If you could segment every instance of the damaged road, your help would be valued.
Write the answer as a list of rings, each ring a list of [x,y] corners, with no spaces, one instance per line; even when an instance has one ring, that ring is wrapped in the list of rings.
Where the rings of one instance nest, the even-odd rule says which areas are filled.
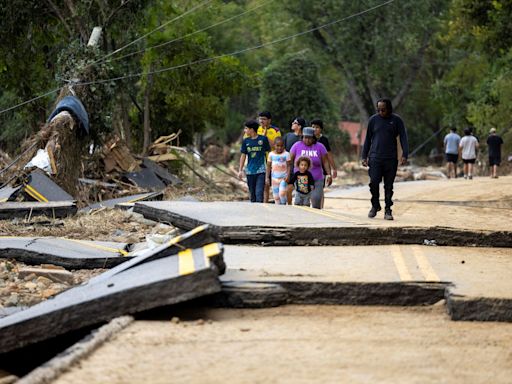
[[[384,244],[421,244],[426,239],[434,239],[437,245],[455,245],[464,244],[478,246],[512,247],[512,230],[476,230],[435,226],[407,226],[391,224],[387,221],[372,221],[365,216],[347,214],[339,210],[321,210],[296,206],[250,204],[243,202],[176,202],[163,201],[161,202],[140,202],[135,204],[134,211],[151,220],[170,223],[175,226],[188,230],[198,225],[209,224],[225,243],[232,244],[245,243],[275,245],[361,245]]]
[[[218,279],[219,269],[214,262],[221,264],[223,249],[221,243],[213,243],[193,250],[187,249],[176,254],[141,263],[104,278],[99,275],[96,280],[84,285],[75,287],[56,296],[51,299],[11,315],[0,320],[0,354],[80,328],[112,319],[120,315],[134,313],[156,307],[173,304],[221,291],[221,287]]]

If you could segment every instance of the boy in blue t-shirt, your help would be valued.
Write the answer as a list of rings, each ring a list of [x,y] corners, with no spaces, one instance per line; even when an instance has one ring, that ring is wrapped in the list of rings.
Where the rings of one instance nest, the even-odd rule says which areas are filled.
[[[245,171],[247,178],[247,184],[249,189],[251,202],[263,202],[265,182],[266,164],[266,155],[270,150],[270,145],[267,137],[257,134],[259,123],[253,119],[245,122],[244,132],[247,137],[243,139],[241,150],[241,155],[238,175],[241,180],[243,177],[243,170],[246,158],[248,159]]]

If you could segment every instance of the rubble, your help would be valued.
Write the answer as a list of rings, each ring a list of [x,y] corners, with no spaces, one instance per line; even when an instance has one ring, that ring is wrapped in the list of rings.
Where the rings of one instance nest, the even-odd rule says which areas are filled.
[[[75,287],[55,296],[49,301],[42,302],[27,309],[13,314],[0,320],[0,354],[8,352],[74,330],[113,319],[119,315],[131,314],[157,307],[178,303],[221,291],[217,268],[213,268],[209,257],[222,257],[223,249],[222,244],[209,244],[201,249],[185,250],[175,255],[165,257],[140,264],[97,282]]]

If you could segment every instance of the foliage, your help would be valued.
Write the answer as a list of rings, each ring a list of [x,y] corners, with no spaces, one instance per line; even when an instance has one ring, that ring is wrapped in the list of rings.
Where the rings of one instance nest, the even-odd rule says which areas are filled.
[[[91,129],[91,139],[97,142],[102,140],[112,129],[112,124],[111,113],[115,99],[115,83],[111,81],[83,86],[73,86],[73,82],[85,83],[94,82],[98,80],[113,78],[113,71],[111,65],[106,62],[95,62],[102,58],[98,47],[88,47],[76,41],[61,51],[57,64],[56,78],[67,81],[73,90],[80,99],[88,112]]]
[[[99,140],[113,129],[124,130],[130,124],[134,144],[140,148],[143,140],[143,116],[145,97],[149,98],[152,138],[182,129],[182,144],[190,143],[197,134],[207,133],[214,140],[229,142],[238,139],[242,121],[255,115],[259,108],[269,109],[275,115],[274,122],[286,132],[293,117],[300,114],[309,119],[321,116],[327,123],[326,135],[341,148],[345,141],[334,128],[341,117],[364,121],[374,112],[376,98],[386,96],[392,98],[410,133],[411,150],[423,143],[435,132],[440,131],[439,138],[428,143],[421,152],[426,154],[435,146],[440,149],[440,139],[449,127],[474,126],[482,138],[492,126],[505,138],[505,154],[512,151],[511,105],[512,83],[510,72],[512,65],[512,3],[508,0],[456,0],[398,1],[307,34],[267,46],[270,42],[353,15],[383,3],[379,0],[352,1],[348,0],[233,1],[215,0],[151,34],[145,35],[200,3],[187,0],[168,1],[160,0],[121,1],[66,0],[38,1],[26,0],[0,0],[0,25],[4,38],[0,39],[0,110],[65,85],[67,80],[77,77],[95,84],[77,88],[90,115],[92,130]],[[38,130],[55,105],[56,93],[0,115],[0,147],[15,151],[20,140]],[[105,29],[98,49],[85,48],[90,32],[98,24]],[[186,64],[231,52],[241,53],[191,65]],[[119,53],[105,60],[100,58],[144,36]],[[124,120],[120,111],[129,111],[131,118]],[[154,44],[165,44],[162,48],[148,49]],[[126,75],[153,72],[151,76]],[[110,78],[119,78],[111,82],[102,82]],[[261,45],[259,49],[243,50]]]
[[[421,66],[424,53],[436,28],[438,16],[442,9],[442,1],[414,2],[403,1],[393,3],[380,8],[343,21],[317,31],[312,34],[315,41],[329,56],[332,62],[342,73],[350,89],[352,102],[358,105],[359,112],[368,115],[373,114],[376,100],[381,97],[398,98],[401,94],[406,93]],[[332,0],[301,1],[300,6],[293,6],[297,15],[309,27],[316,27],[353,15],[383,2],[371,1],[360,2]],[[404,97],[394,103],[398,106]]]
[[[237,58],[228,56],[171,70],[167,68],[179,67],[185,63],[192,63],[216,56],[216,52],[213,50],[210,37],[205,33],[197,33],[189,37],[164,46],[166,50],[147,50],[142,60],[143,69],[148,72],[164,70],[144,79],[141,94],[149,85],[151,105],[151,128],[154,136],[167,135],[181,129],[180,144],[192,143],[195,133],[204,132],[207,126],[220,127],[225,124],[226,114],[226,102],[232,95],[241,94],[242,90],[249,87],[253,79],[247,67],[241,64]],[[192,16],[185,22],[152,35],[148,38],[148,44],[157,45],[174,40],[181,36],[193,33],[199,28]],[[169,17],[176,10],[164,1],[159,7],[150,11],[148,15],[148,30],[155,27],[152,23],[157,21],[159,17]]]
[[[305,50],[297,53],[292,53],[285,55],[264,69],[260,95],[260,102],[261,110],[270,110],[273,117],[272,122],[281,128],[282,133],[287,133],[293,118],[300,116],[309,121],[315,118],[320,118],[324,121],[326,133],[335,143],[334,147],[339,148],[348,142],[348,137],[341,134],[337,128],[337,120],[331,100],[327,96],[325,88],[320,78],[319,67],[313,59],[310,51]]]
[[[273,123],[283,129],[287,129],[295,117],[302,116],[308,120],[321,117],[328,121],[332,119],[332,104],[326,96],[324,88],[320,79],[318,65],[311,59],[309,51],[304,51],[294,54],[288,54],[270,64],[263,72],[260,96],[261,110],[271,110],[273,117]]]
[[[509,100],[512,95],[512,84],[510,73],[512,62],[512,42],[510,20],[512,13],[512,5],[511,1],[461,0],[454,0],[451,5],[449,17],[446,21],[446,31],[440,38],[453,63],[449,71],[436,82],[435,95],[444,105],[445,123],[460,127],[468,125],[474,126],[478,135],[485,136],[490,128],[495,127],[505,138],[505,153],[512,153],[512,130],[510,118],[512,111]]]

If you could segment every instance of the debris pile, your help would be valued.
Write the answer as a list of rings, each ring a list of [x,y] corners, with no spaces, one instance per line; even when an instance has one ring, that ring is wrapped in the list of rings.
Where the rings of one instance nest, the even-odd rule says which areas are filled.
[[[59,252],[59,248],[67,248],[68,252],[57,259],[55,264],[43,264],[36,267],[17,266],[7,259],[0,264],[3,304],[19,309],[0,319],[0,355],[75,330],[110,320],[120,315],[131,314],[153,308],[177,303],[220,292],[221,288],[219,277],[226,269],[223,259],[223,247],[207,224],[177,236],[161,237],[139,244],[117,244],[79,241],[72,245],[72,240],[53,238],[37,238],[33,239],[11,238],[12,242],[22,242],[5,247],[0,252],[15,254],[14,249],[22,250],[24,255],[28,253],[45,261]],[[120,263],[76,286],[71,285],[79,283],[71,273],[56,265],[74,257],[73,252],[85,259],[93,260],[100,251],[115,253],[114,247],[118,256],[103,256],[105,265],[110,258],[119,258]],[[51,296],[52,300],[35,303]],[[96,251],[88,253],[87,247]],[[23,305],[32,305],[25,309]]]

